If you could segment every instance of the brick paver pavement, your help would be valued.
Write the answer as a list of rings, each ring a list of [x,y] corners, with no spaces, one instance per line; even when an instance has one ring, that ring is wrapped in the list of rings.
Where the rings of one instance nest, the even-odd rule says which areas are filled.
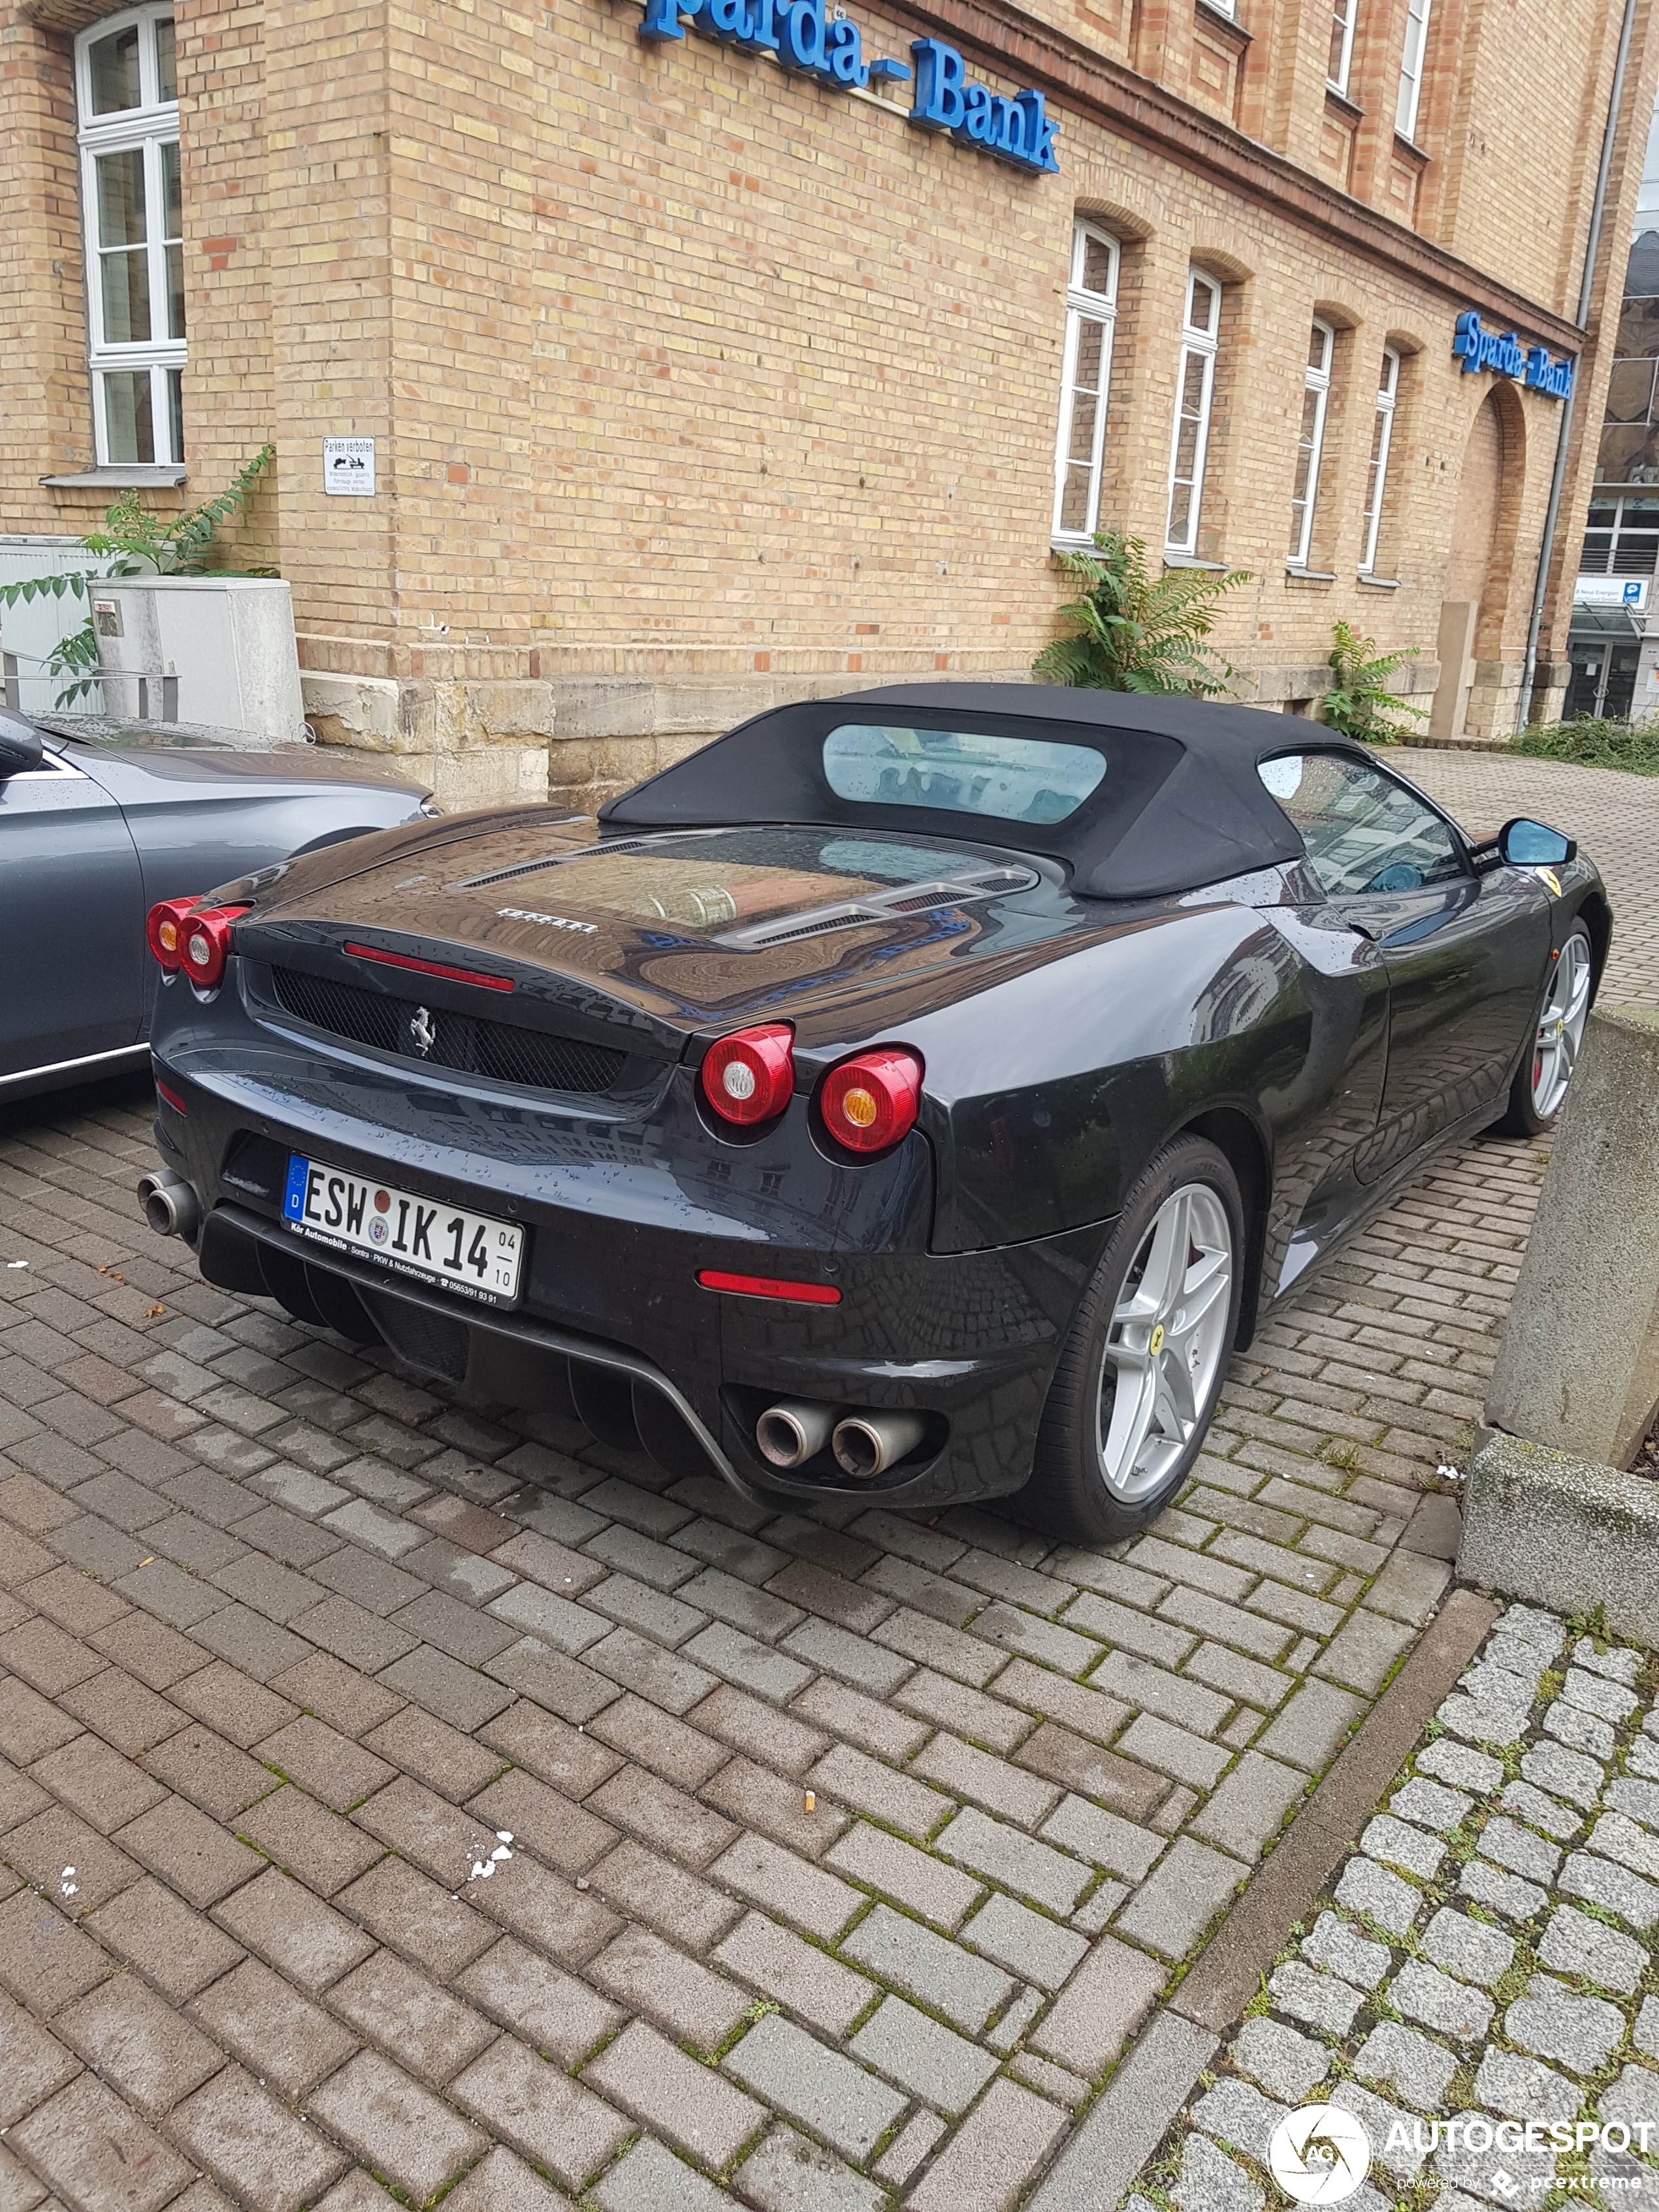
[[[459,2212],[587,2201],[605,2212],[1009,2206],[1054,2153],[1156,1996],[1225,1905],[1413,1641],[1448,1582],[1456,1511],[1435,1476],[1474,1419],[1541,1167],[1538,1147],[1488,1142],[1443,1159],[1268,1328],[1237,1370],[1194,1486],[1151,1534],[1109,1554],[1057,1547],[989,1511],[920,1519],[840,1507],[769,1514],[706,1480],[678,1483],[538,1419],[465,1405],[254,1304],[213,1292],[139,1224],[131,1186],[151,1158],[145,1109],[131,1092],[14,1109],[0,1152],[0,2207],[362,2208],[447,2197]],[[1553,766],[1417,752],[1403,761],[1479,825],[1528,807],[1585,835],[1620,903],[1621,995],[1659,997],[1640,956],[1659,785]]]
[[[1282,2197],[1265,2169],[1272,2136],[1293,2110],[1328,2103],[1358,2118],[1371,2146],[1370,2178],[1345,2200],[1352,2212],[1383,2212],[1389,2202],[1420,2203],[1437,2183],[1437,2212],[1562,2204],[1576,2195],[1644,2209],[1659,2201],[1659,2012],[1651,1944],[1659,1907],[1659,1724],[1653,1655],[1589,1635],[1547,1612],[1512,1606],[1429,1728],[1387,1803],[1271,1972],[1259,1996],[1146,2169],[1125,2212],[1257,2212]]]

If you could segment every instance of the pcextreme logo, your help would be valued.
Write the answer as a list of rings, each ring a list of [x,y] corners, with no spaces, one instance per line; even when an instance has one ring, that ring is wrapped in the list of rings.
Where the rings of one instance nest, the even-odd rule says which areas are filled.
[[[1606,2199],[1626,2191],[1641,2191],[1644,2177],[1639,2169],[1567,2175],[1555,2173],[1553,2156],[1540,2166],[1538,2154],[1598,2149],[1620,2157],[1637,2147],[1645,2154],[1659,2132],[1659,2121],[1559,2122],[1539,2118],[1493,2120],[1476,2112],[1446,2120],[1395,2118],[1382,2154],[1399,2152],[1415,2161],[1440,2149],[1481,2160],[1498,2154],[1484,2180],[1493,2198],[1507,2206],[1526,2197],[1535,2203],[1551,2191]],[[1353,2196],[1365,2179],[1372,2161],[1372,2146],[1365,2127],[1354,2114],[1335,2105],[1322,2104],[1301,2107],[1279,2124],[1268,2144],[1267,2165],[1283,2191],[1297,2203],[1332,2207]],[[1523,2166],[1519,2177],[1501,2163],[1505,2154]]]

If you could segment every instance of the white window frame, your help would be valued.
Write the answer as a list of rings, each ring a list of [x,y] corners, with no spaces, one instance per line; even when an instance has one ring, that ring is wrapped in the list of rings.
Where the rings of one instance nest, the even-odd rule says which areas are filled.
[[[1166,514],[1165,553],[1193,558],[1197,554],[1212,411],[1222,300],[1221,280],[1197,268],[1189,270],[1181,349],[1177,366]],[[1176,478],[1184,414],[1183,403],[1189,362],[1195,359],[1203,362],[1191,477]],[[1177,538],[1173,527],[1176,491],[1181,483],[1191,488],[1185,534]]]
[[[1394,423],[1397,407],[1401,358],[1396,348],[1383,347],[1373,431],[1373,454],[1369,458],[1360,575],[1373,574],[1386,495],[1387,477]]]
[[[164,226],[165,206],[162,149],[179,140],[178,101],[160,98],[155,25],[174,18],[173,0],[146,0],[148,3],[100,20],[76,37],[76,74],[84,240],[89,369],[92,381],[95,459],[99,466],[149,465],[112,459],[105,377],[109,373],[149,371],[154,464],[182,465],[181,441],[175,433],[170,378],[185,366],[185,339],[154,335],[167,320],[170,294]],[[143,154],[146,200],[147,259],[153,336],[143,342],[110,342],[105,337],[96,163],[100,155],[136,150]],[[93,112],[90,52],[93,45],[133,25],[139,28],[140,106],[101,116]]]
[[[1297,447],[1298,467],[1305,452],[1307,468],[1299,497],[1293,489],[1291,549],[1287,557],[1287,568],[1306,570],[1318,498],[1320,473],[1334,349],[1334,331],[1331,325],[1315,317],[1310,328],[1310,359],[1304,378],[1304,422],[1308,417],[1304,395],[1313,394],[1316,401],[1310,430],[1305,439],[1299,429]],[[1314,362],[1315,341],[1323,338],[1318,363]]]
[[[1055,450],[1055,478],[1051,534],[1053,543],[1070,548],[1091,545],[1098,524],[1104,441],[1112,363],[1121,258],[1120,242],[1097,224],[1079,219],[1074,227],[1066,301],[1060,413]],[[1085,528],[1079,530],[1062,527],[1062,512],[1074,460],[1069,451],[1077,395],[1077,364],[1085,322],[1102,327],[1100,380],[1089,459]],[[1109,292],[1103,293],[1083,287],[1090,243],[1106,247],[1109,257]]]
[[[1358,0],[1332,0],[1332,31],[1340,34],[1337,69],[1328,75],[1328,86],[1343,98],[1348,97]]]
[[[1419,115],[1428,33],[1432,0],[1408,0],[1395,116],[1395,134],[1409,143],[1414,143]]]

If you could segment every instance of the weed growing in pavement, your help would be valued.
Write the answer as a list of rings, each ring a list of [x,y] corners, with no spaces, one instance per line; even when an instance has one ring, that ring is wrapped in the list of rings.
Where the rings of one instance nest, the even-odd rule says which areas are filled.
[[[1638,723],[1613,718],[1581,717],[1572,720],[1528,727],[1511,740],[1511,750],[1524,756],[1625,770],[1638,775],[1659,775],[1659,724],[1652,720]]]
[[[1599,1601],[1594,1607],[1583,1612],[1569,1616],[1566,1626],[1573,1640],[1587,1635],[1604,1645],[1608,1638],[1604,1604]]]

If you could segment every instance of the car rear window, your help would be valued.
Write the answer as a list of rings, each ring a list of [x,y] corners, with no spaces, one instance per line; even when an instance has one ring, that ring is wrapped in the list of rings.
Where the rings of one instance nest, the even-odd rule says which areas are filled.
[[[886,806],[907,806],[1028,824],[1054,824],[1069,818],[1098,787],[1108,771],[1105,755],[1094,747],[1012,736],[897,725],[847,723],[833,727],[823,739],[823,769],[830,790],[842,800]]]

